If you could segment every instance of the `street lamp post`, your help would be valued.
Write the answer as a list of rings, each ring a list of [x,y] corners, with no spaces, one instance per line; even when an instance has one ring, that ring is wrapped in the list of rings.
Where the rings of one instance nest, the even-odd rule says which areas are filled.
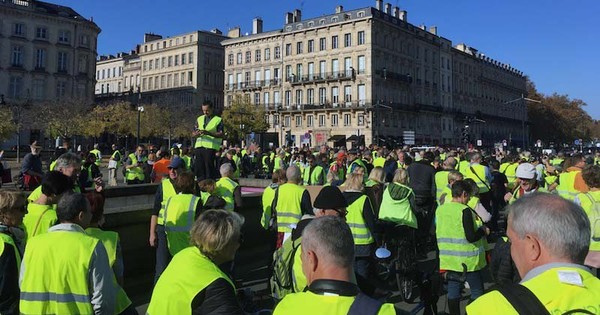
[[[140,143],[140,136],[141,118],[141,114],[144,110],[144,108],[141,104],[141,91],[139,86],[138,85],[137,92],[137,99],[136,101],[138,117],[137,118],[137,132],[136,143],[136,147],[138,147]]]
[[[505,102],[504,104],[508,104],[519,101],[522,101],[524,106],[526,104],[525,101],[527,101],[537,103],[541,103],[541,101],[528,98],[524,97],[523,93],[522,95],[521,93],[521,97],[518,98],[510,101]],[[526,139],[525,134],[525,121],[523,117],[524,116],[521,116],[522,128],[522,144],[524,148],[524,150],[527,146],[525,144]]]
[[[139,146],[140,142],[140,134],[141,118],[141,114],[144,110],[144,107],[142,106],[138,106],[137,109],[138,114],[137,125],[137,133],[136,146]]]

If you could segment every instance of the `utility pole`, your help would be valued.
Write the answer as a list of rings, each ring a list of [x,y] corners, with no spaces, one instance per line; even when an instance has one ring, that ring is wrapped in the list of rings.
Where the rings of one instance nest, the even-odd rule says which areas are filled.
[[[525,101],[526,102],[527,101],[535,103],[541,103],[541,101],[528,98],[524,97],[523,93],[522,95],[521,93],[521,97],[510,101],[505,102],[504,104],[509,104],[515,102],[521,101],[523,102],[523,106],[525,111],[527,110]],[[525,116],[521,115],[522,129],[522,144],[524,148],[522,149],[526,149],[528,146],[528,142],[526,145],[525,126],[525,122],[524,117]]]

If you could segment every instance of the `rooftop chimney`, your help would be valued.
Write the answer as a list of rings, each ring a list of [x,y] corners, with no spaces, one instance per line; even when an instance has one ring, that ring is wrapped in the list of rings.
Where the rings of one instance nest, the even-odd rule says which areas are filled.
[[[254,34],[258,34],[263,32],[263,21],[260,17],[256,17],[258,18],[253,19],[253,28],[252,33]]]
[[[294,14],[290,12],[287,12],[285,18],[285,24],[289,24],[294,22]]]
[[[429,28],[429,32],[434,35],[437,35],[437,26],[432,26]]]
[[[407,22],[407,11],[403,10],[404,11],[400,11],[399,16],[399,17],[402,21]]]
[[[335,13],[342,13],[343,11],[343,6],[340,5],[336,7],[336,9]]]
[[[376,9],[380,11],[383,9],[383,0],[376,0]]]
[[[162,39],[162,36],[157,34],[149,33],[145,33],[144,36],[144,43],[156,40]]]
[[[301,20],[301,10],[297,9],[295,11],[294,9],[293,18],[293,22],[300,22]]]
[[[386,3],[385,6],[385,12],[386,14],[390,14],[392,13],[391,10],[392,7],[390,3]]]
[[[400,8],[397,6],[395,6],[393,10],[393,16],[397,18],[399,18]]]
[[[238,25],[237,27],[231,28],[228,32],[227,36],[231,38],[237,38],[241,37],[241,29]]]

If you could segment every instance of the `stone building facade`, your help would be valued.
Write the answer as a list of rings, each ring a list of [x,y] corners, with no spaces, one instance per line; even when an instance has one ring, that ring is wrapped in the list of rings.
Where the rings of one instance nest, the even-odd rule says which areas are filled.
[[[225,50],[225,106],[231,105],[237,96],[266,109],[270,131],[280,133],[280,142],[284,142],[284,134],[290,134],[294,144],[349,146],[376,143],[392,145],[406,143],[404,135],[412,133],[417,144],[458,144],[461,140],[461,129],[471,120],[471,140],[484,140],[486,146],[511,136],[515,141],[526,129],[527,114],[525,104],[518,102],[504,105],[526,93],[525,78],[521,72],[509,66],[485,57],[473,48],[463,44],[453,47],[451,41],[438,35],[437,27],[414,26],[408,22],[408,13],[377,0],[374,7],[347,10],[339,5],[332,14],[303,20],[300,9],[286,14],[283,29],[263,32],[261,19],[254,19],[252,34],[244,36],[239,28],[232,29],[222,43]],[[485,121],[485,127],[472,122]]]
[[[128,54],[122,53],[115,56],[101,56],[97,62],[98,71],[105,67],[113,70],[122,68],[122,73],[118,72],[114,78],[119,82],[101,81],[112,79],[102,77],[102,72],[97,71],[96,76],[100,75],[96,89],[97,100],[110,99],[116,97],[122,97],[129,101],[130,96],[139,92],[139,97],[143,103],[164,103],[188,106],[198,106],[203,100],[211,100],[219,110],[223,108],[223,64],[224,60],[223,49],[220,43],[225,37],[217,30],[212,31],[196,31],[164,38],[160,35],[152,34],[145,34],[143,43],[136,45],[135,49]],[[115,93],[106,95],[107,91],[102,91],[102,84],[112,86],[110,91]]]
[[[0,92],[4,97],[6,103],[18,112],[21,105],[34,107],[41,102],[59,100],[63,98],[77,99],[90,103],[94,101],[95,63],[97,52],[97,37],[101,30],[94,22],[83,17],[71,8],[40,1],[10,0],[0,0]],[[40,140],[43,136],[39,130],[32,133],[25,129],[21,134],[21,143],[27,143],[33,140]],[[14,144],[14,139],[8,142]]]

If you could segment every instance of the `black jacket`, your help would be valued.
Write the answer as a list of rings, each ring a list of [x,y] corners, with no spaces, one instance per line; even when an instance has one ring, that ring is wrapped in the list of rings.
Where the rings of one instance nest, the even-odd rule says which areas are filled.
[[[202,315],[206,314],[217,315],[221,314],[225,315],[234,314],[232,315],[238,314],[242,315],[244,313],[237,299],[235,290],[229,282],[223,278],[219,278],[213,282],[197,294],[192,301],[192,314],[197,315]]]
[[[413,163],[408,166],[407,170],[409,177],[409,187],[413,189],[416,197],[435,197],[436,190],[435,179],[435,169],[431,166],[429,161],[425,160],[422,160],[417,162]]]

